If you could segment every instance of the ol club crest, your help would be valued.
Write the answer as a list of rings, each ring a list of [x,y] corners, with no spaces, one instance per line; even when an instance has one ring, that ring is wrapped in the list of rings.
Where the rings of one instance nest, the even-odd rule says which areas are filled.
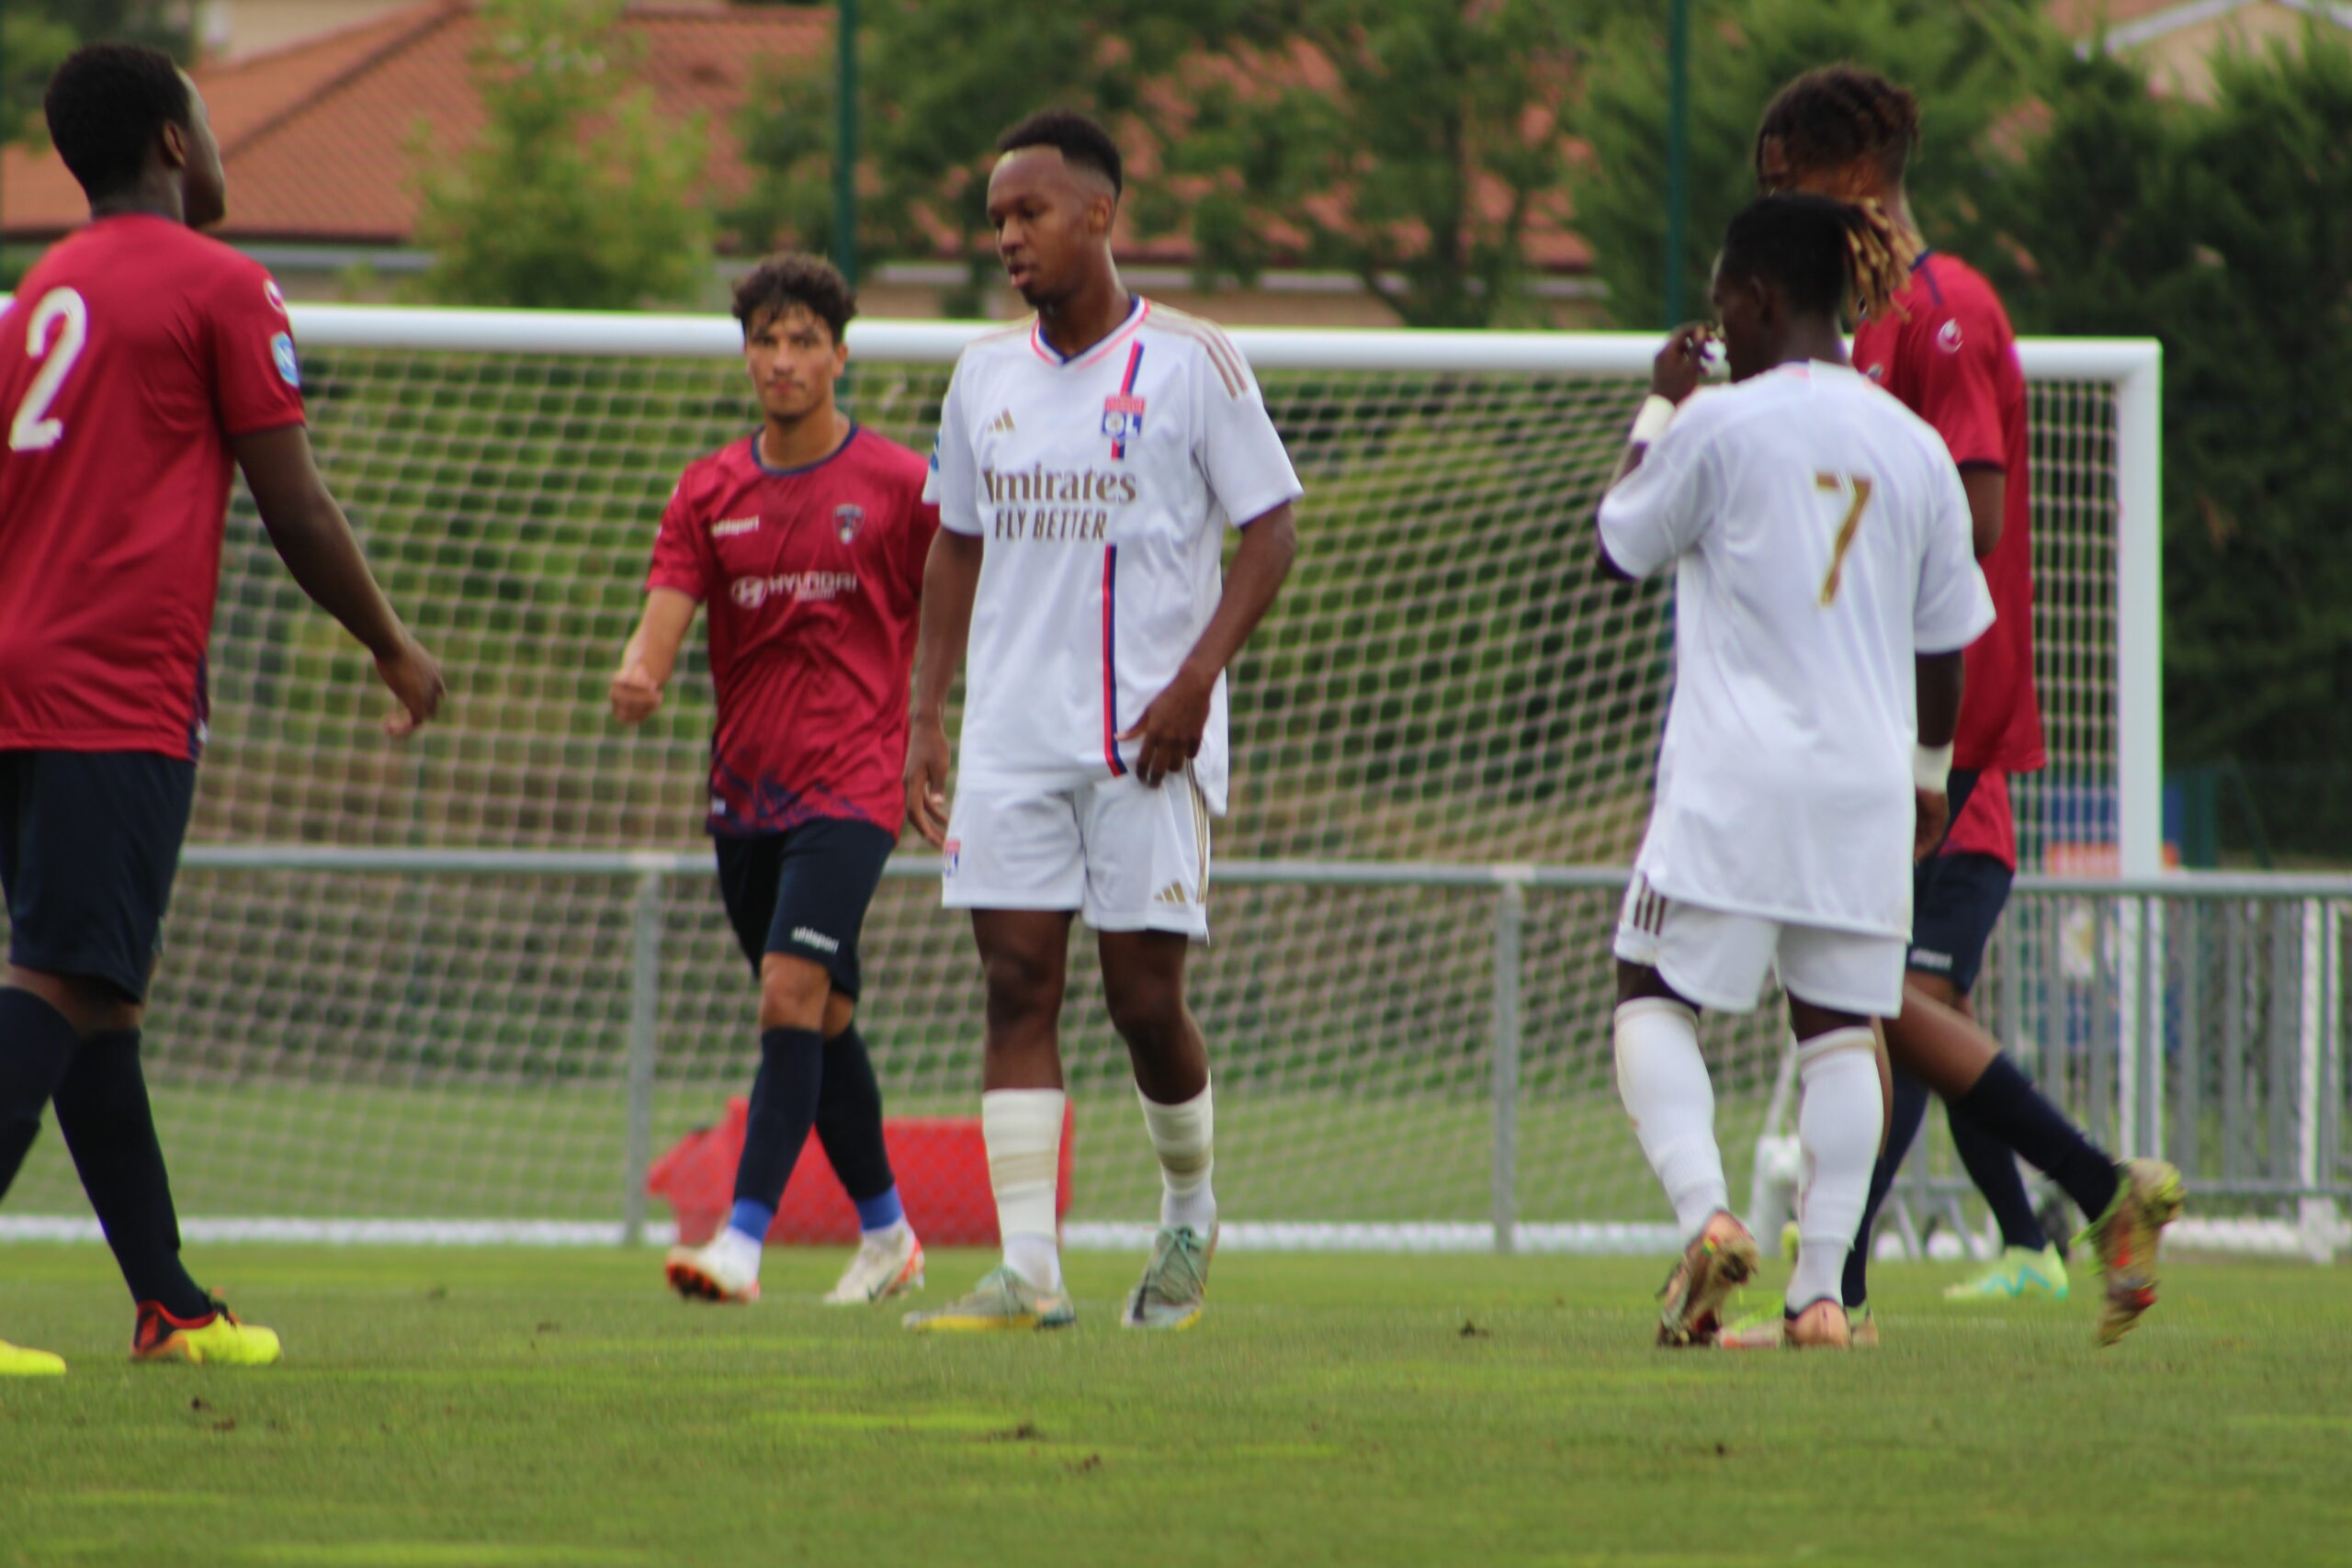
[[[843,503],[834,508],[833,516],[836,532],[840,541],[845,545],[852,542],[861,528],[863,521],[863,509],[854,503]]]

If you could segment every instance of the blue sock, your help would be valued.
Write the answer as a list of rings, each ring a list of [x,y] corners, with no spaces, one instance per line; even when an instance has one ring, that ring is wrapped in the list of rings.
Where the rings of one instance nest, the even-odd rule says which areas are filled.
[[[729,1224],[729,1228],[763,1244],[775,1218],[775,1207],[747,1199],[738,1199],[733,1204]]]
[[[882,1193],[873,1198],[854,1201],[862,1231],[869,1234],[888,1229],[903,1222],[904,1211],[895,1184]]]

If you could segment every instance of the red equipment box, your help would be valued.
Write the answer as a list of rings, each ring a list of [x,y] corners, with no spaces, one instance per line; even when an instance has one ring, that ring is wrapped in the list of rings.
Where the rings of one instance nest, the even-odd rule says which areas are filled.
[[[909,1222],[926,1246],[998,1246],[998,1227],[979,1117],[913,1117],[885,1119],[885,1141]],[[744,1139],[749,1100],[730,1096],[725,1116],[717,1125],[691,1132],[653,1164],[647,1178],[648,1193],[667,1200],[675,1216],[680,1243],[697,1246],[715,1236],[731,1212],[734,1179]],[[856,1213],[812,1134],[794,1170],[767,1237],[769,1243],[854,1244],[860,1236]],[[1070,1201],[1074,1120],[1067,1108],[1060,1147],[1056,1214],[1065,1214]]]

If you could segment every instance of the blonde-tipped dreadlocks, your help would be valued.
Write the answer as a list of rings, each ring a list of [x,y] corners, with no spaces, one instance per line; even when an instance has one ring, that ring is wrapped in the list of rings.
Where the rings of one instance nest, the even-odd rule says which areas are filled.
[[[1905,288],[1918,254],[1918,245],[1879,203],[1873,200],[1846,205],[1845,233],[1849,254],[1849,276],[1851,302],[1861,318],[1880,319],[1903,310],[1894,298]]]

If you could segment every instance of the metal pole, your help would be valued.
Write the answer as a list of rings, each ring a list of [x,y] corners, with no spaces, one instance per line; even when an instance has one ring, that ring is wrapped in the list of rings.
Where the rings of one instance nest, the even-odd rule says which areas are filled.
[[[657,1052],[662,901],[664,873],[650,868],[639,873],[633,908],[631,950],[630,1020],[627,1060],[627,1131],[623,1235],[623,1245],[634,1247],[642,1243],[647,1212],[646,1180],[650,1163],[652,1101]]]
[[[1684,317],[1683,285],[1688,196],[1689,82],[1689,0],[1671,0],[1668,26],[1668,106],[1665,272],[1663,279],[1663,326],[1669,330],[1680,324]]]
[[[836,127],[834,169],[834,251],[837,268],[854,289],[858,281],[856,177],[859,120],[858,44],[859,12],[857,0],[837,0],[837,41]]]
[[[1515,1249],[1516,1203],[1516,1113],[1519,1090],[1521,1017],[1521,976],[1525,895],[1523,881],[1506,874],[1498,894],[1493,939],[1493,1007],[1491,1056],[1493,1111],[1490,1212],[1496,1252],[1507,1255]]]

